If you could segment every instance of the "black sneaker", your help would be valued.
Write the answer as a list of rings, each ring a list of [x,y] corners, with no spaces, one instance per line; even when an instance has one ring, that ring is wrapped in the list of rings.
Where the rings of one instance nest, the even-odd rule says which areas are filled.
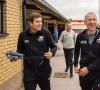
[[[73,76],[73,74],[70,74],[70,78],[74,77]]]
[[[68,70],[68,68],[66,68],[65,71],[66,73]]]

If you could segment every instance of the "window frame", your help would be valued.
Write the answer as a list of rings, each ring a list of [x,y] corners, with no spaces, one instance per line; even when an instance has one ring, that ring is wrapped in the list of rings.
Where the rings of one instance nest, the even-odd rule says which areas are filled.
[[[1,22],[1,26],[0,29],[1,27],[0,33],[0,37],[8,36],[9,34],[8,33],[4,33],[3,26],[3,3],[5,2],[1,1],[0,0],[1,8],[1,14],[0,12],[1,16],[1,19],[0,24]]]

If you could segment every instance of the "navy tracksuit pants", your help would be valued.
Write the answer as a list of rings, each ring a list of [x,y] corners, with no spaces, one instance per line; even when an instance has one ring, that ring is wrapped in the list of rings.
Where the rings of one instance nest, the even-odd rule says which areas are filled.
[[[90,73],[83,77],[84,76],[79,76],[80,84],[82,90],[100,90],[100,72],[96,73]]]
[[[36,70],[24,70],[24,76],[23,80],[24,82],[24,86],[25,90],[36,90],[36,88],[37,84],[38,84],[41,90],[51,90],[50,85],[50,79],[51,73],[51,69],[50,65],[46,65],[46,66],[41,67]]]
[[[70,74],[73,74],[73,52],[74,48],[68,49],[63,48],[65,57],[66,64],[66,68],[69,68],[70,66]]]

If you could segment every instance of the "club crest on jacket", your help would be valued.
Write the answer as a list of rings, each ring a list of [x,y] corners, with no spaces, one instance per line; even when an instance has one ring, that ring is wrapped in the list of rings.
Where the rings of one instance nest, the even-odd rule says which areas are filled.
[[[44,40],[44,36],[40,36],[36,39],[40,42],[43,42]]]

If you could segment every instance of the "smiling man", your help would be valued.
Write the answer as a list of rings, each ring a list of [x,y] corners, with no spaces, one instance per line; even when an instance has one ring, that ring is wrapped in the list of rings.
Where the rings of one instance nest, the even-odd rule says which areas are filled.
[[[75,73],[79,74],[80,85],[82,89],[83,90],[100,90],[100,30],[96,28],[97,22],[97,18],[95,14],[91,12],[90,12],[86,14],[84,20],[86,22],[84,22],[87,28],[87,29],[82,32],[78,34],[76,41],[75,49],[74,54],[74,61]],[[79,54],[81,55],[80,58],[80,70],[78,67],[78,62]]]
[[[24,78],[23,78],[25,90],[36,90],[36,89],[37,83],[41,89],[42,90],[51,90],[50,85],[50,78],[52,69],[51,68],[50,63],[49,63],[51,58],[55,55],[57,48],[55,45],[51,35],[49,31],[50,30],[46,30],[42,28],[42,18],[40,14],[36,13],[31,13],[33,14],[30,14],[28,19],[30,27],[29,29],[25,30],[24,31],[20,33],[18,41],[17,50],[17,52],[25,54],[24,55],[24,68],[23,72],[24,74]],[[49,49],[50,47],[50,51]]]
[[[65,72],[67,72],[70,67],[70,76],[72,79],[73,75],[73,52],[75,45],[75,33],[72,29],[72,24],[71,23],[67,23],[66,28],[67,29],[62,32],[58,41],[58,50],[62,49],[61,48],[61,43],[63,40],[63,49],[65,58],[66,66]]]

